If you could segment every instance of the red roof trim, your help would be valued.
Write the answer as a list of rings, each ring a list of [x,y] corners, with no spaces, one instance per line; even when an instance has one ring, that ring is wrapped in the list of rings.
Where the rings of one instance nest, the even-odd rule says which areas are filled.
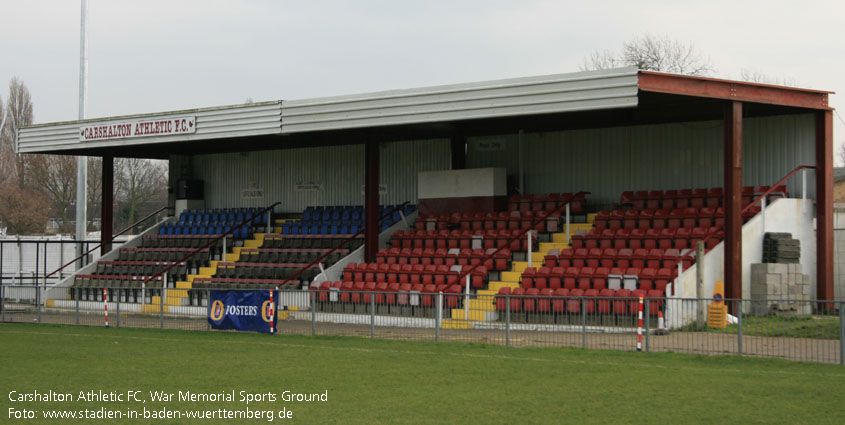
[[[748,82],[735,81],[693,76],[670,74],[648,71],[638,71],[638,88],[643,91],[711,98],[770,104],[822,110],[833,110],[828,104],[828,95],[834,92],[795,88]]]

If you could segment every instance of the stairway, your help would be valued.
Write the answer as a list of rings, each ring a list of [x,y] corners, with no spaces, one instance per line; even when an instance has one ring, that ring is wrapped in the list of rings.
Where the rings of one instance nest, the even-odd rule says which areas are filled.
[[[193,280],[197,278],[209,278],[214,276],[217,271],[218,264],[224,261],[216,260],[211,260],[208,267],[200,267],[197,274],[188,275],[185,281],[178,281],[174,284],[176,289],[171,288],[167,290],[167,297],[164,304],[166,313],[169,306],[181,306],[189,304],[188,294],[188,290],[192,288]],[[232,252],[227,254],[225,258],[225,262],[234,262],[238,261],[240,257],[240,253],[243,248],[260,248],[263,244],[266,233],[253,233],[253,239],[245,240],[243,247],[232,247]],[[145,307],[145,312],[159,312],[159,305],[160,301],[157,297],[153,297],[152,304]]]
[[[478,296],[469,300],[468,314],[464,308],[452,310],[451,318],[443,320],[443,328],[450,329],[471,329],[471,322],[490,321],[496,321],[495,296],[502,287],[516,288],[520,287],[522,273],[528,266],[528,261],[512,261],[510,271],[502,271],[500,281],[490,281],[487,289],[477,291]],[[532,267],[537,268],[542,267],[545,257],[550,249],[556,249],[563,250],[571,247],[566,241],[566,232],[552,233],[552,242],[541,242],[537,250],[532,253]],[[594,222],[595,214],[588,214],[588,223],[570,223],[570,235],[582,229],[588,232],[594,228]]]

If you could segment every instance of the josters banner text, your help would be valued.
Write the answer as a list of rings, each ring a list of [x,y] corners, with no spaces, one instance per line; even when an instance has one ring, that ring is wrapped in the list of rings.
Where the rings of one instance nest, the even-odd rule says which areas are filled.
[[[269,333],[276,328],[277,316],[269,290],[260,290],[256,291],[211,291],[208,313],[208,320],[213,329],[231,329]],[[274,292],[272,299],[277,300],[277,296]]]

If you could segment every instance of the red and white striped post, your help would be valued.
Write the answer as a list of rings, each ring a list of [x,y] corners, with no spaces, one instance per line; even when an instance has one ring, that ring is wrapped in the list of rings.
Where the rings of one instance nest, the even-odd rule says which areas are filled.
[[[269,290],[269,297],[270,301],[269,310],[268,314],[270,318],[270,332],[271,334],[275,333],[274,326],[274,322],[273,320],[274,316],[275,306],[273,294],[273,290]]]
[[[643,308],[644,300],[642,296],[639,297],[638,312],[638,317],[637,340],[637,351],[642,351],[642,338],[643,316]]]
[[[108,305],[108,293],[106,288],[103,288],[104,313],[105,321],[105,327],[109,327]]]

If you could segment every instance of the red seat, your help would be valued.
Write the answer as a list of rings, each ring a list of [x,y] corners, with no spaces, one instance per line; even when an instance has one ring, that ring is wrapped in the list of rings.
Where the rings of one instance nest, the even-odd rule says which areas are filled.
[[[627,247],[628,241],[630,237],[631,230],[622,228],[624,229],[618,229],[615,235],[613,240],[612,247],[615,249],[622,249]]]
[[[588,251],[585,263],[586,266],[594,268],[598,267],[602,256],[602,249],[598,248],[593,248],[588,250]]]
[[[663,254],[661,258],[661,268],[670,268],[675,267],[679,257],[679,250],[675,249],[668,249],[663,251]]]
[[[540,289],[540,296],[537,301],[537,311],[540,313],[547,313],[551,311],[551,301],[550,297],[554,294],[551,288]]]
[[[628,241],[628,247],[633,250],[634,249],[643,248],[643,240],[645,239],[645,235],[648,229],[644,228],[638,228],[632,230],[629,236]]]
[[[402,272],[402,265],[398,264],[390,264],[389,269],[387,275],[387,283],[399,283],[399,276]]]
[[[589,250],[585,248],[581,248],[575,250],[573,254],[571,262],[572,266],[577,267],[584,267],[586,263],[586,258],[587,260]]]
[[[690,201],[693,196],[693,192],[692,189],[680,189],[675,201],[675,208],[687,208],[691,206]]]
[[[663,254],[663,249],[656,248],[649,250],[646,263],[646,268],[652,268],[656,269],[661,267],[661,263]]]
[[[561,250],[557,260],[557,265],[564,268],[572,266],[572,261],[574,254],[574,250],[570,248]]]
[[[646,200],[646,208],[656,209],[660,207],[661,201],[663,197],[663,192],[659,190],[654,190],[649,192],[648,198]]]
[[[598,290],[605,289],[607,286],[607,282],[608,276],[610,272],[610,268],[604,267],[600,267],[595,269],[592,279],[592,288]]]
[[[552,301],[552,310],[556,313],[564,313],[566,310],[566,301],[565,297],[569,295],[569,289],[563,288],[555,290],[553,296],[555,297]]]
[[[668,228],[661,229],[659,238],[658,238],[656,247],[660,249],[668,249],[672,247],[673,243],[676,233],[677,228],[666,227]]]
[[[512,297],[510,299],[510,310],[516,312],[522,311],[522,307],[524,291],[523,288],[514,288],[511,292]]]
[[[669,268],[660,268],[657,272],[654,282],[655,289],[661,291],[661,293],[664,293],[667,286],[674,278],[677,269]]]
[[[525,294],[526,296],[523,300],[523,308],[526,313],[532,313],[536,311],[537,305],[537,298],[539,295],[539,289],[535,288],[525,289]]]
[[[374,302],[377,304],[385,304],[385,294],[388,290],[389,284],[386,282],[383,282],[376,284],[374,290],[377,291],[374,295]]]
[[[602,249],[612,247],[615,237],[616,231],[612,229],[606,229],[601,232],[599,239],[598,247]]]
[[[600,267],[604,267],[611,268],[615,266],[615,262],[618,254],[617,250],[613,248],[605,248],[602,252],[599,264]]]
[[[694,190],[692,197],[690,201],[690,207],[695,208],[701,208],[705,206],[707,195],[708,189],[704,188],[698,188]]]
[[[621,268],[625,268],[630,267],[632,255],[634,250],[626,248],[627,249],[621,249],[617,252],[616,259],[616,266]]]
[[[565,270],[563,267],[553,267],[550,272],[548,280],[548,287],[553,290],[556,290],[562,287],[562,281]]]
[[[434,296],[433,294],[437,292],[437,287],[433,284],[424,284],[421,291],[422,295],[420,297],[420,305],[423,307],[434,307]]]
[[[584,305],[586,313],[591,314],[595,313],[596,309],[596,303],[599,292],[597,289],[589,289],[584,291]]]
[[[536,272],[536,269],[532,267],[527,267],[523,272],[521,276],[521,287],[526,288],[534,288],[534,280]]]
[[[662,290],[655,289],[647,292],[647,296],[649,299],[649,303],[648,314],[653,315],[651,316],[657,315],[658,311],[663,305],[663,298],[664,294]]]
[[[544,265],[549,267],[553,267],[558,266],[557,261],[560,254],[560,250],[555,248],[548,251],[544,257]]]
[[[642,247],[646,249],[651,249],[656,248],[658,244],[658,240],[660,239],[661,232],[663,228],[658,229],[654,228],[652,229],[647,229],[647,230],[644,236],[643,243]]]
[[[648,256],[648,250],[643,248],[637,249],[633,251],[631,262],[631,267],[637,268],[641,268],[645,267]]]
[[[652,220],[652,224],[651,229],[661,229],[667,227],[667,223],[669,216],[671,210],[661,209],[657,209],[659,210],[655,210]]]
[[[507,308],[507,300],[505,296],[510,295],[511,291],[510,287],[503,287],[499,289],[496,298],[496,307],[497,311],[505,311]]]
[[[582,298],[584,294],[584,290],[579,288],[575,288],[569,292],[569,297],[566,304],[566,310],[571,313],[581,313],[581,308]]]
[[[624,210],[612,210],[609,215],[607,229],[615,230],[621,228],[625,215]]]
[[[690,228],[679,228],[675,234],[672,246],[676,249],[680,250],[685,249],[689,247],[689,240],[691,239],[692,229]]]
[[[351,292],[354,288],[355,283],[351,281],[344,281],[340,288],[340,294],[339,298],[340,302],[347,303],[351,301],[351,296],[352,292]],[[362,283],[363,286],[363,282]]]
[[[637,210],[628,210],[624,212],[622,228],[627,229],[631,229],[636,228],[638,223],[639,213]]]
[[[540,290],[548,288],[548,283],[551,273],[551,268],[545,266],[538,269],[535,275],[534,280],[534,288]]]
[[[367,284],[367,282],[355,282],[353,286],[351,295],[350,302],[355,303],[361,303],[362,299],[362,291],[364,291]]]
[[[708,193],[705,204],[707,207],[716,208],[721,205],[721,201],[723,197],[723,191],[721,187],[711,188]]]
[[[642,209],[646,208],[646,200],[648,197],[648,191],[635,191],[632,201],[632,205],[634,209]]]
[[[350,281],[354,281],[354,274],[357,268],[357,263],[348,263],[344,268],[343,275],[343,279],[346,280]]]
[[[652,222],[654,214],[654,210],[650,209],[644,209],[639,211],[638,217],[637,224],[636,228],[643,229],[647,229],[652,227]]]
[[[608,228],[608,221],[610,217],[610,211],[605,210],[601,210],[596,213],[595,220],[595,229],[601,231]]]
[[[594,268],[590,267],[582,267],[580,271],[577,282],[577,288],[585,290],[591,288],[592,280],[594,273]]]
[[[598,242],[600,237],[600,233],[597,229],[593,229],[587,233],[584,239],[584,243],[583,248],[589,249],[598,247]]]
[[[567,267],[564,273],[563,282],[563,286],[568,289],[571,290],[575,288],[577,283],[578,276],[580,275],[580,268],[576,267]]]
[[[611,307],[611,298],[615,292],[613,289],[605,288],[600,290],[598,294],[599,298],[596,302],[596,308],[598,313],[605,314],[609,314],[612,312]]]
[[[387,294],[385,294],[385,303],[391,305],[396,304],[396,295],[400,290],[401,285],[398,283],[390,283],[387,288]]]
[[[619,315],[624,315],[628,313],[627,307],[630,302],[630,300],[626,298],[631,296],[630,291],[625,289],[620,289],[614,292],[613,297],[618,299],[613,299],[613,313]]]
[[[675,201],[678,195],[678,190],[667,190],[663,192],[663,197],[660,204],[660,208],[665,209],[671,209],[676,208]]]
[[[641,270],[639,277],[639,289],[644,290],[649,290],[654,289],[654,282],[656,278],[657,269],[648,267]]]

